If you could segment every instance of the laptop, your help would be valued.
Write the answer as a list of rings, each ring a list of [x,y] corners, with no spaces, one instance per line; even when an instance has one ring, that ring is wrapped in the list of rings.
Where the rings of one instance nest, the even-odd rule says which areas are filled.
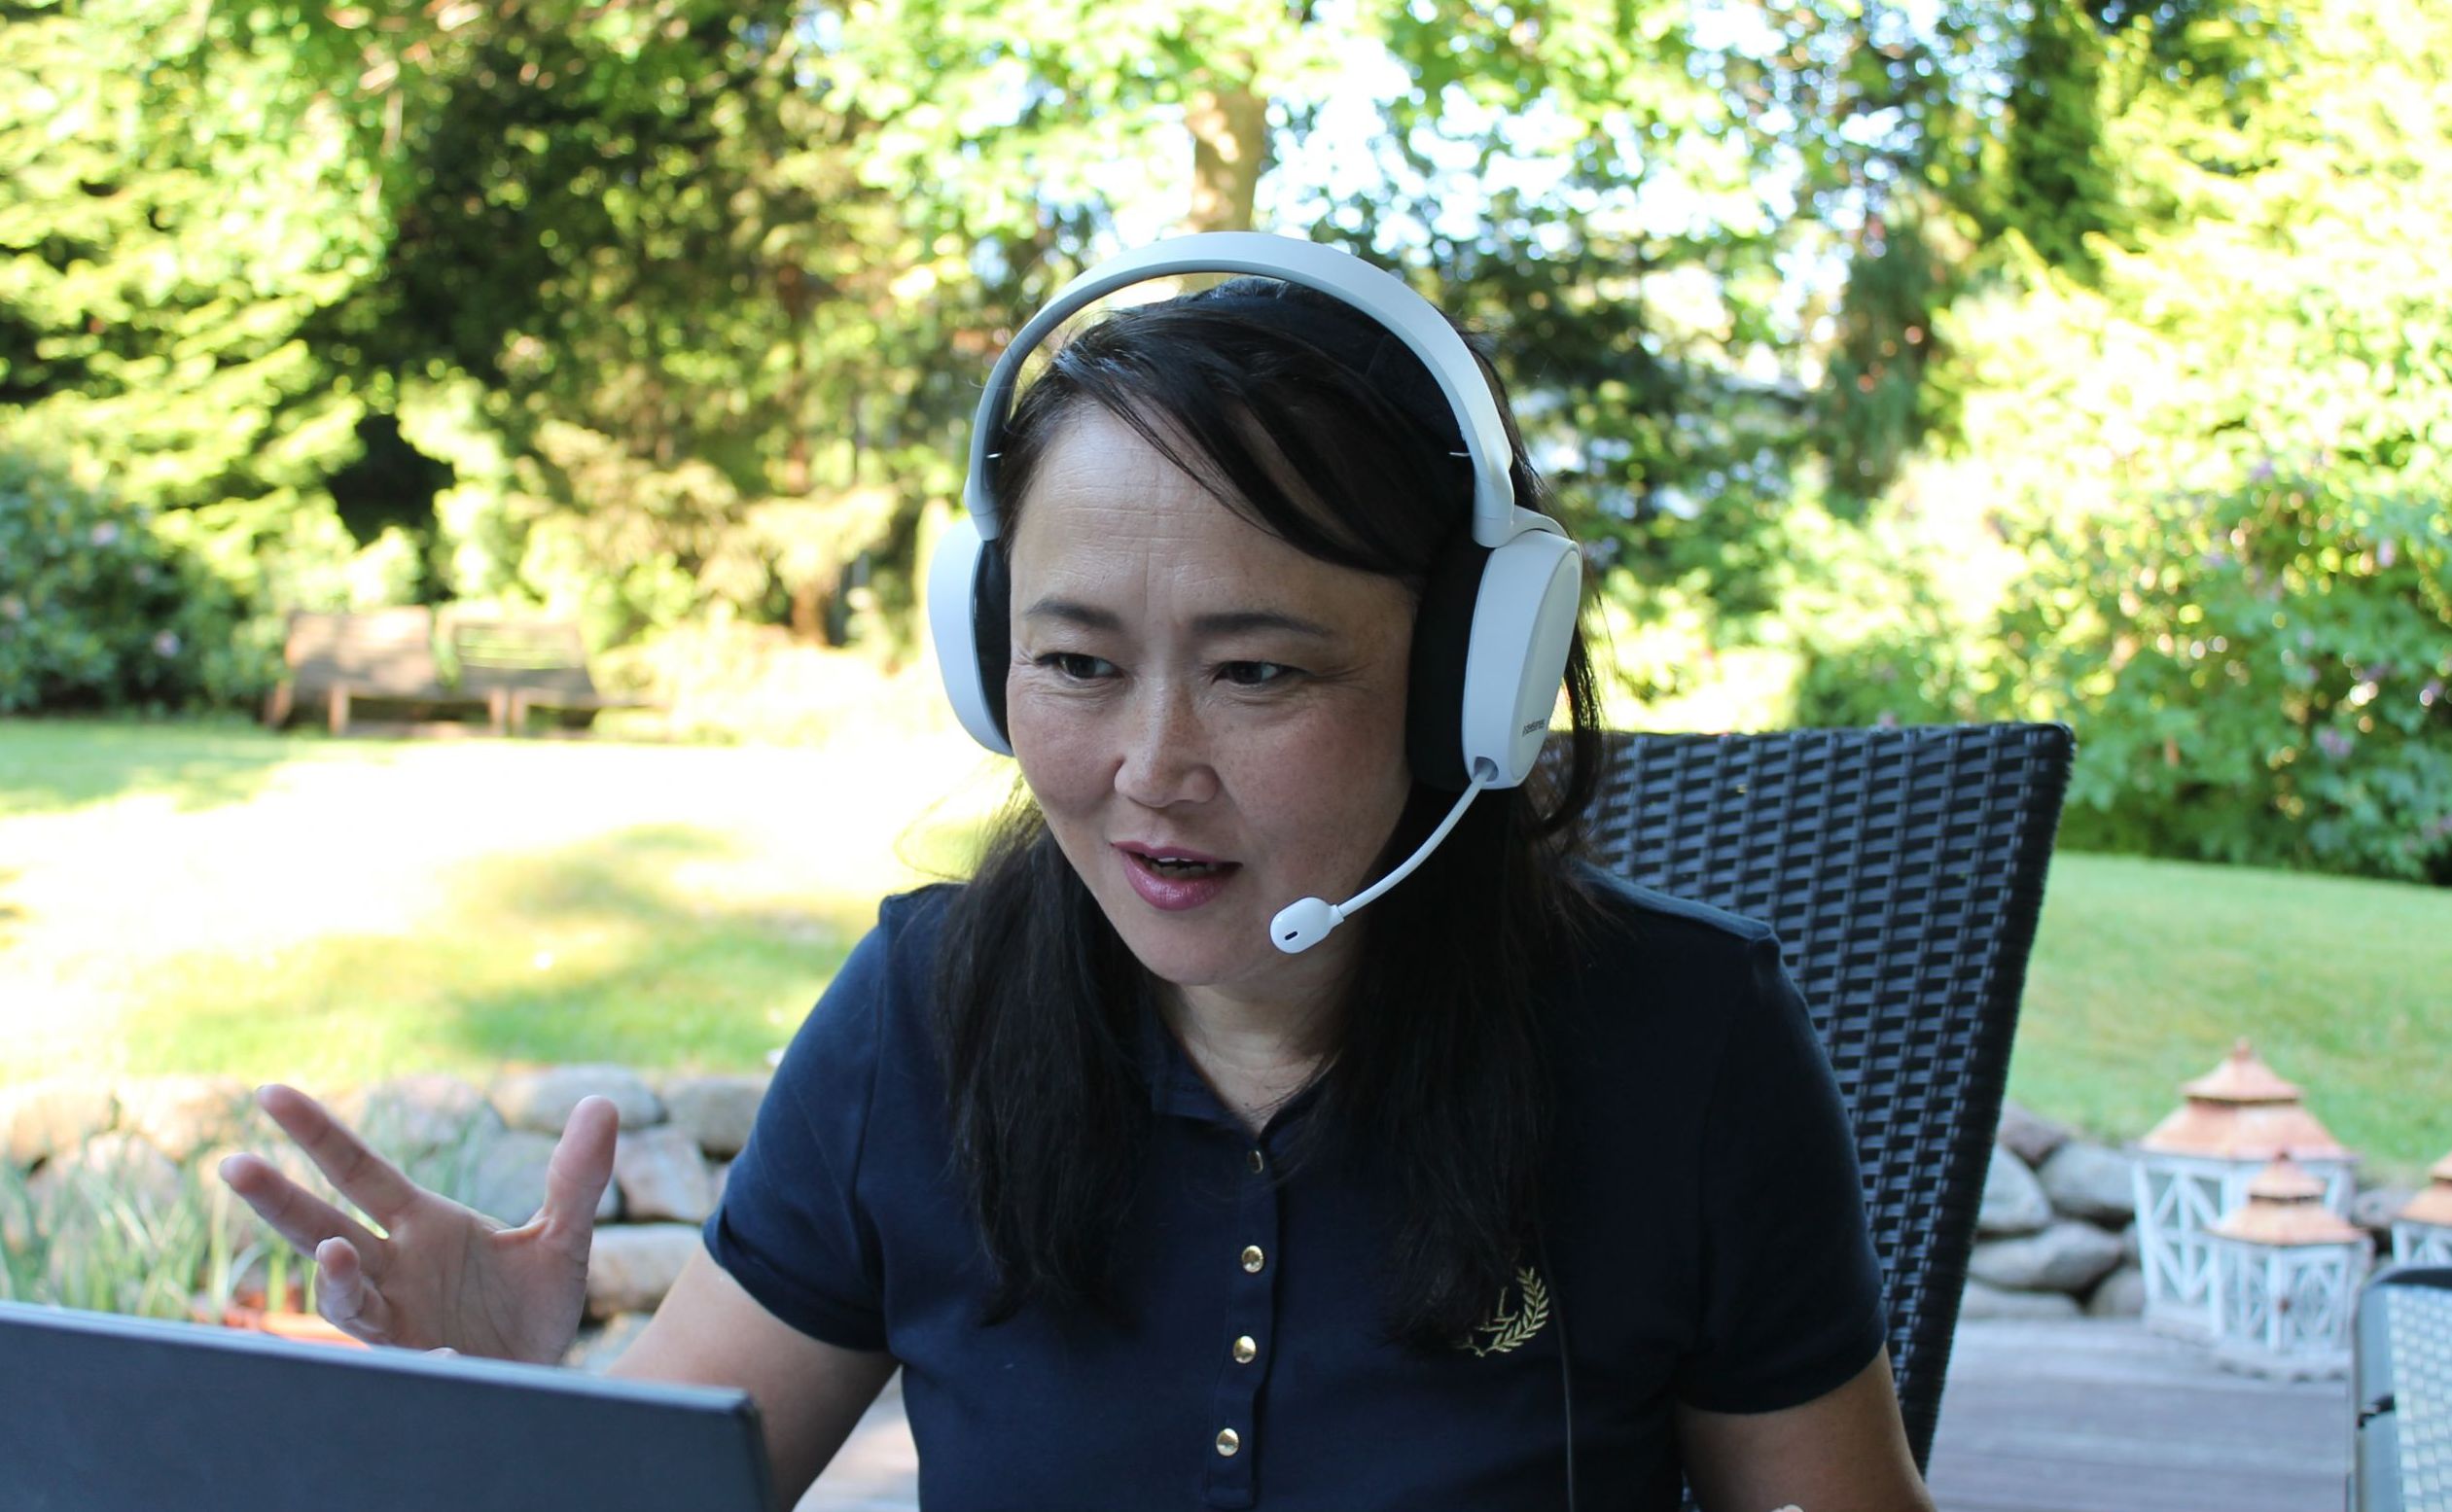
[[[300,1343],[221,1328],[0,1302],[0,1512],[774,1512],[758,1419],[752,1399],[737,1390],[606,1379],[553,1367]]]
[[[2354,1440],[2349,1503],[2351,1512],[2444,1512],[2452,1507],[2452,1266],[2402,1266],[2387,1268],[2365,1281],[2357,1306],[2353,1373]]]

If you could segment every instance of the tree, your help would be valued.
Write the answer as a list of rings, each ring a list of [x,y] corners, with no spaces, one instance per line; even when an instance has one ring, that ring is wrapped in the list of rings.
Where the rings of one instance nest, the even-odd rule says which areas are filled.
[[[159,0],[58,0],[11,7],[0,29],[0,88],[14,104],[0,120],[0,442],[80,457],[132,506],[163,511],[164,529],[197,543],[231,581],[305,599],[345,593],[346,539],[319,492],[322,476],[350,454],[364,403],[345,381],[319,333],[375,273],[380,224],[360,189],[342,120],[296,77],[289,35],[279,27]],[[258,543],[280,542],[271,561],[259,561]]]
[[[2406,875],[2452,876],[2452,282],[2433,251],[2452,230],[2437,185],[2452,166],[2452,120],[2438,84],[2452,57],[2452,17],[2399,0],[2347,0],[2298,17],[2259,56],[2253,111],[2220,69],[2174,69],[2145,36],[2128,36],[2114,54],[2134,102],[2108,125],[2110,149],[2168,213],[2126,247],[2103,243],[2093,283],[2039,268],[2029,293],[1972,310],[1960,346],[1970,357],[1970,437],[2013,529],[2038,562],[2038,581],[2003,623],[2003,677],[2025,710],[2080,722],[2072,823],[2098,843]]]

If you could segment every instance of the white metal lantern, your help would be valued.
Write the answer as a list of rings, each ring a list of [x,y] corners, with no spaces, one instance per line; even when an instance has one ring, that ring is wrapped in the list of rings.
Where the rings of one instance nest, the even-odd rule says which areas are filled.
[[[2288,1152],[2303,1172],[2323,1184],[2323,1206],[2345,1216],[2354,1193],[2354,1155],[2336,1142],[2301,1102],[2301,1090],[2265,1067],[2243,1037],[2214,1072],[2181,1087],[2186,1101],[2137,1144],[2132,1180],[2148,1324],[2158,1331],[2202,1339],[2216,1332],[2213,1258],[2205,1235],[2221,1217],[2245,1206],[2251,1182],[2268,1163]]]
[[[2324,1207],[2325,1183],[2284,1157],[2266,1168],[2250,1182],[2247,1205],[2215,1224],[2205,1235],[2215,1267],[2216,1355],[2223,1364],[2260,1374],[2289,1377],[2339,1375],[2348,1372],[2358,1286],[2367,1271],[2368,1242],[2364,1232]]]
[[[2430,1170],[2431,1181],[2393,1218],[2392,1237],[2394,1263],[2400,1265],[2452,1265],[2452,1154],[2448,1154]]]

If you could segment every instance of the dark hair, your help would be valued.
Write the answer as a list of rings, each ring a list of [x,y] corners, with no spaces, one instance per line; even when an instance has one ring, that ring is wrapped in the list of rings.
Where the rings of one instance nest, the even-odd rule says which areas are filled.
[[[1460,961],[1444,952],[1366,947],[1336,1030],[1303,1158],[1333,1145],[1370,1151],[1399,1174],[1385,1286],[1388,1333],[1419,1346],[1453,1343],[1478,1321],[1530,1247],[1552,1131],[1539,1006],[1524,990],[1572,930],[1582,900],[1566,860],[1597,775],[1596,698],[1581,634],[1566,678],[1573,730],[1560,758],[1525,787],[1480,797],[1437,853],[1357,923],[1375,940],[1472,940]],[[1065,417],[1093,404],[1121,419],[1230,508],[1312,556],[1421,586],[1445,548],[1470,528],[1471,476],[1452,411],[1420,359],[1364,314],[1301,287],[1243,278],[1205,292],[1112,314],[1060,348],[1013,410],[994,482],[1010,543],[1036,471]],[[1152,1107],[1138,1056],[1141,1016],[1155,1010],[1153,986],[1024,797],[1009,812],[948,916],[937,1011],[958,1171],[998,1278],[989,1321],[1035,1302],[1119,1315],[1105,1260],[1133,1201]],[[1453,799],[1416,784],[1381,865],[1410,853]],[[1546,498],[1509,418],[1517,500],[1538,509]],[[1505,392],[1475,350],[1504,412]]]

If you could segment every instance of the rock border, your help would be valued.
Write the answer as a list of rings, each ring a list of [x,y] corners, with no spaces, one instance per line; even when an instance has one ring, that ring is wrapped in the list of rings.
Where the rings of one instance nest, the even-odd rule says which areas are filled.
[[[770,1081],[770,1074],[649,1073],[618,1064],[509,1069],[484,1086],[445,1073],[408,1075],[315,1095],[415,1179],[510,1226],[526,1222],[544,1200],[547,1165],[570,1111],[586,1095],[606,1095],[622,1114],[614,1176],[598,1208],[598,1233],[589,1267],[586,1324],[569,1361],[601,1370],[659,1302],[697,1245],[697,1227],[712,1213]],[[331,1187],[254,1103],[252,1087],[235,1077],[171,1076],[121,1080],[62,1075],[0,1088],[0,1244],[19,1255],[51,1231],[70,1186],[95,1181],[154,1213],[212,1199],[214,1167],[231,1152],[252,1150],[331,1201]],[[231,1250],[269,1237],[235,1200],[212,1214]]]

